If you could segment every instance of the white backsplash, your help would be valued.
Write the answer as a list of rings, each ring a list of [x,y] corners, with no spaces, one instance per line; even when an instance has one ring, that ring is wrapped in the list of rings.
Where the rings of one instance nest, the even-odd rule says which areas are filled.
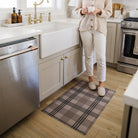
[[[51,9],[43,9],[45,10],[38,9],[37,12],[37,16],[39,19],[39,13],[45,13],[43,16],[43,21],[47,21],[48,19],[48,12],[51,12],[51,18],[54,19],[61,18],[59,19],[64,18],[65,18],[67,14],[66,13],[67,1],[69,0],[58,0],[59,3],[62,3],[58,5],[59,7]],[[0,25],[1,27],[3,23],[5,23],[7,18],[11,18],[12,11],[12,7],[10,10],[4,10],[0,9]],[[22,13],[23,21],[26,25],[28,22],[28,17],[25,16],[25,14],[31,14],[33,18],[34,13],[34,9],[33,8],[29,10],[27,9],[23,10]]]
[[[48,21],[48,12],[51,12],[51,20],[58,19],[56,18],[61,18],[61,19],[66,17],[66,12],[64,11],[59,12],[49,11],[45,11],[42,13],[45,13],[42,18],[43,18],[43,21]],[[27,14],[31,14],[33,18],[34,13],[32,12],[22,12],[23,23],[24,22],[26,24],[28,24],[28,17],[24,15]],[[1,17],[0,21],[0,25],[1,27],[3,23],[6,23],[6,19],[11,17],[11,13],[13,12],[5,14],[5,17],[3,14],[4,17],[3,18]],[[39,18],[39,14],[40,12],[37,13],[38,18]]]
[[[59,18],[65,18],[66,16],[69,17],[72,15],[72,9],[75,9],[72,7],[68,7],[67,5],[69,0],[60,0],[62,3],[63,10],[61,12],[53,11],[55,10],[51,11],[52,13],[52,19]],[[138,9],[138,0],[113,0],[113,3],[123,3],[126,7],[128,10]],[[4,11],[0,10],[0,27],[2,23],[5,23],[5,20],[8,18],[10,18],[12,12],[12,8],[10,12],[9,10],[9,13],[5,13]],[[25,12],[23,10],[22,14],[23,16],[23,20],[26,24],[27,22],[27,17],[25,17],[25,14],[27,13],[31,13],[33,16],[33,12],[29,11],[31,12]],[[46,21],[48,17],[48,12],[50,11],[46,10],[48,11],[44,10],[46,11],[40,11],[45,13],[44,17],[43,15],[43,20]],[[39,17],[39,12],[38,15]]]
[[[126,7],[129,11],[130,10],[138,9],[138,0],[112,0],[114,4],[115,3],[123,3]]]
[[[112,0],[113,3],[123,3],[125,6],[127,11],[138,9],[138,0]],[[77,16],[73,15],[72,14],[72,10],[76,7],[68,7],[67,9],[68,13],[67,11],[68,14],[67,15],[68,17],[79,18]]]

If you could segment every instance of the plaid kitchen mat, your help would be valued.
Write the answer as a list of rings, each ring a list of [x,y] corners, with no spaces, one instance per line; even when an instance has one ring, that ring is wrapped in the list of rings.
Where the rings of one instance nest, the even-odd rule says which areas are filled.
[[[43,111],[45,113],[52,117],[53,117],[67,125],[76,130],[84,134],[85,135],[88,131],[89,129],[98,117],[104,108],[110,100],[114,94],[115,92],[106,88],[106,95],[103,97],[99,97],[97,93],[97,90],[93,91],[88,88],[88,82],[82,81],[80,81],[73,87],[66,92],[56,100],[45,108]]]

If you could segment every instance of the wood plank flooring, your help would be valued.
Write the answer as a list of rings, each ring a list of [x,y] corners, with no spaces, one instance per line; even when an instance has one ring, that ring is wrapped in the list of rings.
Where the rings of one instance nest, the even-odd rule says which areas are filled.
[[[6,132],[4,135],[0,136],[2,138],[119,138],[121,133],[121,130],[123,111],[124,106],[123,101],[123,94],[129,83],[132,78],[132,75],[125,74],[119,72],[114,69],[108,67],[107,70],[107,80],[105,83],[105,87],[116,91],[115,95],[113,97],[109,103],[93,125],[88,132],[86,136],[74,130],[62,123],[42,112],[40,111],[62,94],[77,83],[78,80],[83,80],[88,81],[86,72],[84,73],[79,77],[75,79],[52,95],[46,99],[41,103],[41,107],[29,116]],[[96,79],[96,75],[94,77],[95,81]],[[96,69],[94,73],[96,74],[96,73]]]

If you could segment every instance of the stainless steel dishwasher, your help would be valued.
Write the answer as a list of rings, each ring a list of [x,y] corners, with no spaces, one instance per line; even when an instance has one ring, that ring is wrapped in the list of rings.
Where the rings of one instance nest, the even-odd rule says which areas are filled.
[[[34,38],[29,38],[23,40],[11,42],[10,43],[0,44],[0,135],[12,126],[25,117],[35,110],[39,105],[39,90],[38,71],[38,67],[37,44],[37,40]]]

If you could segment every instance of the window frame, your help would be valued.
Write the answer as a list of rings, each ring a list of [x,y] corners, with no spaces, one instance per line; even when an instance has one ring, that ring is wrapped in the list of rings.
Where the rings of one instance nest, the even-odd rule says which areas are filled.
[[[22,9],[26,12],[33,12],[34,11],[34,7],[30,8],[27,8],[27,0],[25,0],[24,4],[22,0],[20,0],[21,2],[20,3],[22,7]],[[55,5],[53,3],[53,7],[37,7],[37,11],[41,12],[42,11],[46,11],[53,10]],[[47,0],[43,0],[45,1]],[[52,0],[54,1],[56,0]]]
[[[48,8],[52,8],[53,7],[53,3],[51,7],[39,7],[39,6],[36,8],[45,8],[43,9]],[[32,7],[27,7],[27,1],[28,1],[30,0],[26,0],[26,8],[34,8]],[[44,0],[44,1],[40,6],[45,3],[46,4],[47,4],[47,0]],[[55,0],[49,0],[50,2]],[[33,0],[36,1],[38,0]],[[33,2],[32,5],[34,4]]]
[[[28,11],[33,11],[34,7],[31,8],[27,8],[27,0],[24,0],[24,3],[23,0],[17,0],[17,7],[15,7],[16,9],[21,9],[21,10],[24,10],[26,12],[26,11],[28,12]],[[48,9],[48,10],[54,9],[55,8],[55,4],[54,3],[52,7],[37,7],[37,8],[39,11],[44,11]],[[0,11],[8,13],[11,12],[11,10],[12,8],[0,8]],[[55,0],[52,0],[55,1]],[[46,0],[45,0],[46,1]],[[55,3],[55,2],[54,2]]]
[[[0,11],[6,11],[11,12],[9,10],[13,9],[11,8],[13,7],[9,8],[0,8]],[[17,8],[15,9],[20,8],[20,1],[22,0],[17,0],[17,7],[14,8]]]
[[[8,19],[10,15],[8,14],[12,14],[13,10],[13,8],[0,8],[0,22],[6,19],[7,17]],[[17,9],[21,8],[20,7],[20,1],[22,0],[17,0],[17,7],[15,7],[16,9],[16,12],[18,12]]]

